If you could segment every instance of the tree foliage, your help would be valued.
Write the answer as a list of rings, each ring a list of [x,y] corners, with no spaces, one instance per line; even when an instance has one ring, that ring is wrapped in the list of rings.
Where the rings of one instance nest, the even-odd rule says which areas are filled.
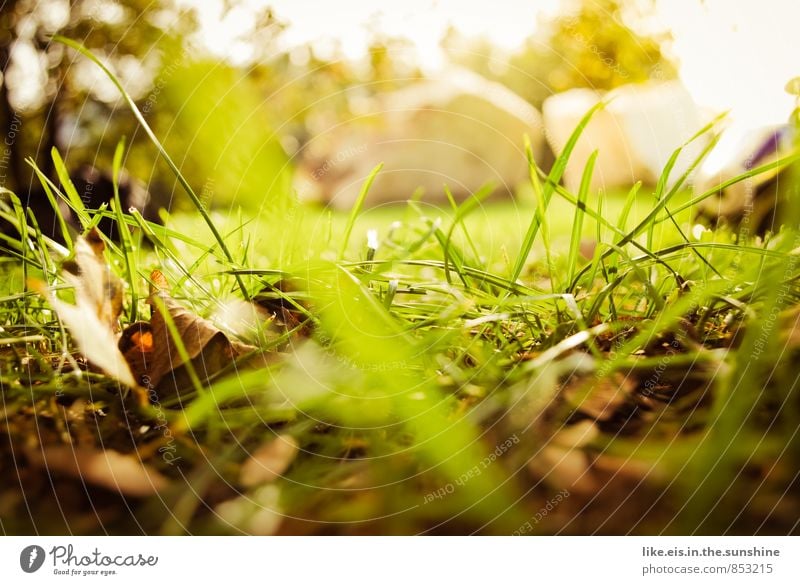
[[[455,59],[489,77],[501,81],[538,107],[550,95],[574,88],[582,87],[600,90],[609,90],[621,85],[655,79],[661,80],[674,79],[677,68],[661,48],[670,36],[639,32],[634,25],[646,21],[646,10],[637,11],[617,0],[581,0],[575,10],[564,12],[552,19],[540,22],[539,32],[531,37],[522,49],[508,58],[501,57],[487,42],[470,43],[451,34],[447,45]]]

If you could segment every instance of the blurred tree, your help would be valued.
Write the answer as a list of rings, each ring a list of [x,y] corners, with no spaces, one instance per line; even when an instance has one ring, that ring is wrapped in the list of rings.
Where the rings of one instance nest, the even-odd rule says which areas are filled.
[[[158,107],[162,115],[158,125],[165,146],[190,182],[197,184],[201,197],[208,206],[225,207],[240,205],[251,210],[261,208],[275,210],[284,205],[291,173],[291,168],[277,133],[272,130],[266,93],[247,72],[219,60],[190,61],[172,70],[160,96]]]
[[[502,82],[538,107],[550,95],[573,88],[582,87],[600,90],[609,90],[624,84],[640,82],[652,79],[667,80],[676,78],[676,68],[661,48],[670,38],[668,34],[650,34],[637,31],[636,25],[647,21],[649,8],[648,3],[624,3],[619,0],[580,0],[568,4],[558,17],[540,22],[539,32],[530,38],[522,50],[506,58],[485,41],[468,42],[451,31],[444,44],[454,59],[488,77]]]
[[[50,150],[53,146],[68,154],[73,166],[80,162],[107,165],[116,142],[122,134],[131,134],[135,127],[117,92],[95,67],[60,44],[51,42],[50,36],[56,32],[74,39],[86,45],[116,70],[134,97],[140,98],[146,94],[159,67],[159,51],[179,42],[192,26],[191,16],[179,12],[168,0],[50,0],[43,2],[28,0],[10,0],[3,3],[0,18],[0,114],[6,137],[13,133],[13,140],[7,140],[5,186],[17,191],[28,192],[32,183],[32,173],[24,161],[25,156],[32,156],[46,173],[53,178]],[[169,22],[168,33],[160,24]]]

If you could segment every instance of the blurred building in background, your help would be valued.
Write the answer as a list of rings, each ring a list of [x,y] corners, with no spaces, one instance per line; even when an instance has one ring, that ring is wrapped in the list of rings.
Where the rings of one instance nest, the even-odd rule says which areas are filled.
[[[675,144],[708,116],[696,107],[698,63],[710,63],[700,52],[690,67],[674,58],[700,46],[704,26],[732,46],[712,48],[735,55],[734,42],[703,19],[706,13],[726,25],[731,18],[720,16],[716,1],[685,0],[665,6],[653,0],[543,0],[539,3],[508,0],[492,7],[437,0],[412,0],[406,5],[346,0],[333,6],[304,1],[94,0],[13,0],[3,3],[0,19],[0,124],[6,138],[0,162],[1,185],[24,195],[34,191],[36,181],[25,159],[30,156],[49,178],[55,179],[49,151],[58,148],[73,170],[86,163],[107,170],[120,137],[128,138],[124,164],[131,175],[146,184],[156,200],[179,207],[188,205],[175,181],[109,80],[92,63],[50,39],[55,32],[80,41],[111,67],[208,207],[274,211],[292,203],[293,197],[315,198],[346,208],[369,169],[382,160],[387,168],[375,185],[376,202],[408,199],[418,187],[441,202],[445,182],[461,198],[488,182],[511,194],[527,174],[522,135],[529,135],[537,163],[546,169],[580,110],[603,92],[617,90],[619,99],[588,128],[576,165],[603,141],[595,187],[653,179]],[[749,63],[732,82],[741,101],[742,88],[774,95],[783,88],[743,84],[743,78],[782,74],[785,50],[760,69]],[[752,44],[775,42],[778,29],[742,23],[753,35]],[[792,14],[763,12],[759,21],[779,23]],[[675,16],[678,4],[695,18],[695,29]],[[577,166],[571,165],[565,180],[574,187]],[[673,82],[685,70],[687,90]],[[544,107],[546,133],[537,113]],[[717,59],[717,69],[734,65]],[[780,117],[779,107],[770,109],[770,116]],[[662,112],[674,110],[669,123]]]

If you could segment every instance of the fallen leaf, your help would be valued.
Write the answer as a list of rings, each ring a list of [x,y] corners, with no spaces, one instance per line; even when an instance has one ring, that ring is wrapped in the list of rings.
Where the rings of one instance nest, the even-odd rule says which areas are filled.
[[[74,286],[83,303],[92,309],[100,321],[113,330],[118,331],[119,327],[118,319],[122,310],[123,288],[122,282],[111,270],[104,257],[105,245],[97,229],[93,228],[76,241],[73,259],[64,262],[62,275],[66,281]]]
[[[230,338],[213,323],[190,311],[169,295],[166,290],[166,279],[160,271],[154,271],[150,278],[154,284],[148,301],[153,308],[150,323],[136,322],[124,330],[119,342],[119,351],[123,353],[135,376],[143,386],[156,389],[160,395],[173,394],[190,385],[191,381],[185,367],[186,363],[169,329],[163,310],[171,320],[194,370],[204,382],[238,358],[256,348]]]
[[[89,484],[104,488],[126,496],[145,497],[157,493],[169,484],[167,478],[139,460],[137,456],[132,454],[124,454],[111,450],[98,451],[87,447],[52,446],[39,449],[28,449],[26,453],[30,464],[54,472],[81,479]]]
[[[239,478],[241,484],[245,487],[251,487],[274,480],[284,473],[296,456],[300,446],[293,437],[286,435],[281,435],[259,447],[241,467]]]
[[[119,328],[118,319],[122,309],[122,283],[111,271],[103,256],[104,245],[96,229],[92,230],[76,241],[74,259],[65,262],[62,276],[67,283],[74,287],[75,305],[60,300],[44,282],[34,279],[29,280],[28,285],[48,300],[60,319],[66,326],[79,349],[89,362],[106,374],[131,388],[136,388],[137,384],[127,362],[117,347],[117,338],[115,331]]]

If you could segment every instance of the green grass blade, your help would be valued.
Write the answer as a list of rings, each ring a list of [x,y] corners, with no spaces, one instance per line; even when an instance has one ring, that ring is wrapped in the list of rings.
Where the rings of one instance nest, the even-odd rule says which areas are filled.
[[[160,313],[163,319],[177,351],[181,359],[181,366],[184,367],[192,384],[193,388],[200,397],[208,392],[204,386],[192,363],[192,359],[186,347],[179,331],[163,300],[157,293],[151,296],[153,308]]]
[[[444,252],[445,274],[449,276],[450,249],[451,251],[453,231],[460,224],[469,245],[470,244],[475,255],[475,260],[479,260],[479,254],[463,222],[466,216],[479,206],[481,202],[491,195],[494,189],[492,185],[484,185],[460,206],[456,206],[455,210],[456,214],[450,227],[447,233],[443,244]],[[445,191],[450,201],[454,206],[455,202],[449,188],[445,185]],[[463,257],[463,253],[460,253],[460,265],[458,271],[464,265],[466,261]],[[435,234],[439,239],[439,233]]]
[[[113,185],[114,195],[113,206],[117,221],[117,227],[119,234],[131,296],[131,305],[130,322],[136,322],[138,314],[138,296],[136,288],[136,279],[137,271],[136,262],[133,254],[129,228],[124,220],[119,191],[119,181],[125,142],[124,136],[119,142],[115,150],[113,161]]]
[[[605,102],[599,102],[586,113],[568,140],[562,153],[557,157],[541,193],[542,209],[546,212],[548,206],[556,185],[560,182],[572,152],[580,136],[592,117],[597,111],[605,106]],[[541,225],[542,217],[536,212],[530,224],[517,257],[511,276],[512,280],[516,281],[521,274]]]
[[[673,152],[658,179],[654,197],[656,203],[660,202],[666,192],[670,174],[677,160],[683,149],[680,147]],[[649,250],[653,248],[653,240],[654,236],[655,222],[651,222],[648,227],[646,244]]]
[[[695,197],[673,210],[673,213],[677,214],[698,204],[708,198],[733,185],[746,180],[754,176],[787,166],[800,161],[800,149],[795,149],[793,153],[757,167],[734,177],[709,190]],[[657,221],[666,221],[669,217],[662,217]]]
[[[56,217],[59,225],[59,229],[70,253],[73,252],[74,246],[71,235],[60,209],[50,181],[41,171],[33,160],[29,158],[25,160],[33,169],[43,188]]]
[[[480,258],[480,254],[469,231],[464,223],[464,219],[470,213],[484,200],[491,195],[494,189],[493,185],[488,184],[483,186],[476,192],[468,198],[459,206],[456,202],[448,186],[444,187],[446,195],[455,214],[454,220],[448,233],[448,242],[449,242],[456,226],[460,225],[465,238],[474,256],[474,260],[478,262]]]
[[[627,196],[623,207],[617,221],[617,233],[624,234],[627,225],[627,221],[642,184],[640,180],[630,189]],[[613,277],[617,274],[619,256],[615,254],[610,256],[608,266],[608,274]]]
[[[533,155],[533,150],[529,136],[525,135],[525,151],[527,159],[530,179],[534,192],[536,203],[536,208],[535,213],[539,218],[540,227],[545,255],[545,259],[552,292],[556,293],[555,279],[553,277],[554,265],[552,260],[549,223],[546,211],[546,206],[543,194],[544,192],[542,184],[539,178],[539,174],[540,170]]]
[[[639,181],[634,184],[628,193],[623,208],[617,221],[617,226],[619,233],[623,233],[626,228],[627,222],[629,215],[638,193],[642,185],[642,181]]]
[[[64,44],[77,51],[89,59],[102,70],[105,75],[111,80],[127,103],[134,116],[174,174],[195,207],[202,217],[229,263],[233,266],[235,261],[222,236],[210,216],[204,205],[187,180],[174,162],[153,131],[132,98],[124,88],[119,80],[91,51],[81,44],[71,39],[58,35],[54,35],[52,40]],[[236,275],[237,283],[244,298],[249,301],[250,296],[242,278]]]
[[[682,185],[688,177],[700,163],[716,145],[720,138],[719,134],[706,145],[680,178],[666,194],[666,195],[658,200],[653,208],[643,220],[620,240],[615,244],[619,247],[623,246],[630,242],[643,231],[651,226],[656,219],[661,210],[665,208],[674,195],[678,193]],[[689,140],[686,144],[687,145],[712,129],[718,120],[715,120],[710,123]]]
[[[23,282],[26,283],[28,276],[28,252],[30,248],[28,236],[28,225],[24,209],[19,198],[16,194],[9,192],[13,211],[16,219],[17,229],[20,235],[21,248],[22,270]]]
[[[682,145],[674,151],[664,168],[658,180],[655,195],[655,201],[658,202],[663,198],[667,188],[670,174],[683,150],[685,145]],[[685,181],[689,175],[710,150],[717,144],[718,137],[711,142],[678,181],[671,192],[677,192],[679,188]],[[652,220],[647,229],[647,248],[652,250],[654,246],[653,243],[656,225],[660,222]],[[689,241],[678,223],[665,204],[664,209],[668,215],[681,238],[688,243]],[[713,271],[716,272],[713,266],[697,250],[693,249],[693,253],[708,267]],[[702,134],[702,132],[694,136],[687,144]]]
[[[382,168],[384,163],[379,163],[369,174],[362,186],[358,196],[350,213],[338,254],[338,261],[343,260],[355,222],[360,212],[367,195],[375,178]]]
[[[578,204],[575,209],[570,245],[568,256],[567,273],[567,284],[571,283],[576,267],[582,233],[583,222],[587,197],[596,161],[599,151],[595,150],[590,156],[584,169],[578,195]]]
[[[614,253],[618,249],[622,249],[626,244],[631,244],[637,247],[647,254],[653,255],[650,248],[645,245],[637,243],[635,239],[639,234],[658,220],[658,215],[667,205],[673,196],[677,194],[685,181],[719,141],[720,135],[717,135],[708,143],[666,195],[660,199],[644,219],[621,238],[600,257],[604,260]],[[711,130],[718,123],[722,116],[714,119],[686,142],[684,146],[697,139]],[[570,290],[574,288],[576,281],[585,273],[586,267],[573,280]],[[672,268],[664,264],[677,280],[682,279]],[[658,256],[651,256],[659,261]],[[612,226],[614,230],[617,230],[616,226]]]
[[[63,187],[67,202],[76,214],[80,222],[84,229],[90,225],[90,218],[83,201],[78,193],[72,182],[64,162],[56,148],[54,146],[51,151],[51,156],[59,181]]]

